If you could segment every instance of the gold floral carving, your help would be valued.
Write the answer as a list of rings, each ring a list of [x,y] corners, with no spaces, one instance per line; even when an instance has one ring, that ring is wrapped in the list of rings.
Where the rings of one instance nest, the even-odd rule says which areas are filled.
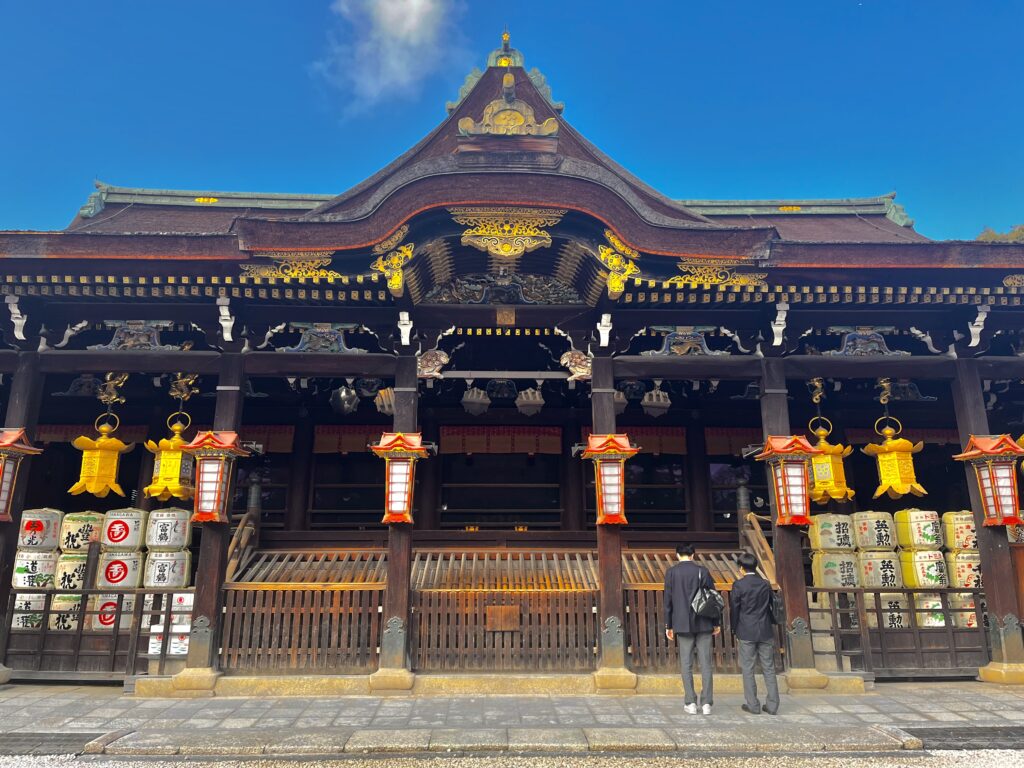
[[[1019,274],[1012,274],[1005,276],[1002,282],[1004,287],[1024,287],[1024,274],[1017,273]]]
[[[415,245],[411,243],[407,243],[386,254],[381,255],[370,265],[372,269],[383,274],[386,279],[387,287],[391,294],[397,298],[402,296],[404,292],[404,267],[413,257]]]
[[[475,207],[449,208],[456,223],[470,227],[463,232],[461,243],[501,258],[514,258],[542,247],[549,247],[552,241],[549,233],[542,228],[556,225],[565,214],[566,210],[502,207],[491,208]]]
[[[627,246],[610,230],[605,230],[604,235],[611,247],[604,245],[598,245],[598,258],[608,270],[606,283],[609,298],[613,300],[618,299],[625,289],[627,279],[631,276],[639,274],[640,270],[632,259],[639,258],[639,253],[634,249]]]
[[[372,253],[376,255],[384,254],[396,248],[405,238],[409,231],[409,225],[402,225],[390,236],[373,247]]]
[[[475,121],[470,117],[461,118],[458,124],[459,134],[469,137],[485,135],[508,136],[557,136],[559,128],[558,119],[551,117],[538,124],[532,107],[524,101],[517,98],[515,90],[515,75],[508,71],[503,77],[502,85],[503,91],[501,97],[491,102],[485,107],[480,122]]]
[[[240,268],[244,277],[271,279],[338,279],[342,277],[339,273],[326,269],[331,263],[334,251],[310,251],[308,252],[275,252],[267,255],[272,259],[273,264],[241,264]]]
[[[767,273],[747,273],[734,271],[735,262],[724,262],[719,260],[692,258],[678,262],[677,267],[683,274],[665,281],[667,286],[695,288],[704,285],[745,286],[764,286]]]
[[[608,243],[617,251],[628,258],[637,259],[641,256],[637,250],[628,246],[610,229],[605,229],[604,235]]]

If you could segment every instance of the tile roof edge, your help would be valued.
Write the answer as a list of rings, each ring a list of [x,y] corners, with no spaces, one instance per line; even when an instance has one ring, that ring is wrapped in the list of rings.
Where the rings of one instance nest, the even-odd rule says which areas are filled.
[[[896,193],[892,192],[881,196],[860,198],[810,199],[703,200],[681,199],[676,201],[707,216],[742,215],[865,215],[883,215],[900,226],[913,227],[913,219],[908,217],[903,206],[895,202]]]
[[[141,204],[148,205],[169,205],[214,208],[264,208],[309,210],[326,201],[333,199],[336,195],[278,193],[156,189],[114,186],[97,180],[95,184],[96,189],[79,211],[81,218],[92,218],[102,211],[107,203]]]

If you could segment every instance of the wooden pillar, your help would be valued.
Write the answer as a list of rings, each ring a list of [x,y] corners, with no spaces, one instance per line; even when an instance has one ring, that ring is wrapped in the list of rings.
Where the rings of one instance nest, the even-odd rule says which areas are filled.
[[[597,534],[600,596],[599,601],[600,633],[600,651],[599,666],[595,679],[598,689],[633,689],[636,684],[636,676],[626,669],[624,626],[624,596],[622,580],[622,527],[618,525],[597,525]],[[614,383],[613,360],[608,357],[597,357],[593,359],[591,384],[592,428],[594,434],[613,434],[616,430],[614,403]]]
[[[45,375],[40,372],[38,353],[20,351],[9,394],[4,423],[5,429],[25,429],[27,439],[31,442],[35,435]],[[45,454],[38,457],[25,457],[20,466],[11,500],[12,523],[0,523],[0,612],[5,622],[11,586],[14,559],[16,552],[19,530],[33,463],[45,460]],[[0,683],[8,682],[10,675],[9,670],[0,665]]]
[[[308,530],[309,526],[308,516],[311,474],[313,470],[313,452],[314,430],[313,421],[307,409],[303,407],[295,424],[294,439],[289,467],[290,471],[285,530],[292,531]]]
[[[709,467],[704,424],[698,417],[689,421],[686,426],[686,445],[687,453],[686,460],[690,509],[690,518],[688,526],[689,531],[710,531],[714,529],[712,510]]]
[[[1024,683],[1024,646],[1021,631],[1013,561],[1005,528],[1001,526],[985,527],[983,505],[974,471],[969,463],[965,463],[964,470],[977,532],[983,583],[990,624],[988,633],[992,663],[981,669],[980,678],[991,682]],[[971,435],[989,435],[989,426],[977,360],[962,359],[956,361],[956,377],[952,383],[953,403],[961,445],[965,448]]]
[[[788,650],[786,657],[788,669],[813,670],[815,666],[810,630],[810,625],[800,528],[796,526],[775,526],[778,504],[773,491],[769,491],[773,524],[773,542],[777,579],[785,602],[787,624],[786,631]],[[788,407],[788,396],[783,359],[767,358],[762,361],[762,376],[760,401],[763,435],[791,435]],[[806,687],[822,687],[828,682],[826,677],[822,685],[817,685],[824,676],[805,675]]]
[[[384,600],[384,620],[380,646],[379,669],[371,678],[371,690],[410,690],[413,682],[408,647],[408,636],[412,547],[412,524],[389,524],[387,562],[387,583]],[[393,432],[416,432],[418,424],[418,381],[416,356],[409,354],[398,355],[396,367]]]
[[[580,439],[580,426],[578,418],[571,418],[562,426],[562,451],[560,463],[561,511],[560,529],[564,531],[584,531],[584,504],[582,482],[584,469],[582,460],[572,454],[572,448]]]
[[[222,594],[227,565],[228,546],[231,538],[231,523],[203,523],[201,531],[190,642],[185,671],[175,681],[175,688],[212,691],[218,673],[216,654],[221,622]],[[216,401],[213,427],[214,431],[239,431],[241,425],[245,386],[243,355],[236,353],[225,353],[222,358],[216,393]],[[228,493],[228,504],[232,496],[231,487],[235,481],[232,476]]]

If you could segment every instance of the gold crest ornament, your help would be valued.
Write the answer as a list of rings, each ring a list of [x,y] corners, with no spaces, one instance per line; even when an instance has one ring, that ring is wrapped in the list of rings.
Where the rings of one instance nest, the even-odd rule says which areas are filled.
[[[886,494],[893,499],[897,499],[909,493],[918,496],[927,495],[927,491],[917,482],[912,455],[923,450],[923,442],[913,443],[906,439],[897,437],[902,431],[902,424],[896,419],[887,415],[876,420],[874,429],[876,433],[884,438],[881,444],[869,444],[862,449],[863,453],[876,459],[880,484],[874,493],[873,498]],[[880,429],[879,424],[886,424]]]
[[[499,258],[511,259],[543,247],[550,247],[552,243],[551,234],[544,228],[556,225],[567,212],[561,209],[523,208],[507,207],[460,207],[448,209],[456,223],[469,227],[462,233],[461,244],[472,247]]]
[[[187,413],[179,411],[168,417],[167,424],[172,436],[155,442],[151,440],[145,443],[145,448],[155,455],[152,482],[142,490],[147,497],[165,501],[174,498],[185,500],[191,499],[194,493],[193,479],[194,475],[194,462],[191,456],[184,453],[183,449],[187,442],[181,435],[191,425],[191,419]]]
[[[123,497],[125,493],[117,481],[120,455],[131,450],[135,444],[126,444],[112,435],[117,429],[120,422],[115,414],[109,412],[97,418],[95,426],[99,436],[95,439],[84,436],[77,437],[71,444],[83,453],[79,480],[67,492],[73,496],[86,492],[103,499],[111,491]]]

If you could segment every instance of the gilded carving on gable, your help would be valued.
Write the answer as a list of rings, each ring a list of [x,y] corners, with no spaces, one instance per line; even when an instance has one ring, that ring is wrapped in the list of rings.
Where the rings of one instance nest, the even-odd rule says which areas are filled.
[[[469,227],[462,234],[461,243],[478,249],[498,258],[514,258],[542,247],[549,247],[552,241],[551,236],[544,228],[556,225],[565,214],[565,210],[533,208],[498,207],[460,207],[448,209],[455,222]]]

